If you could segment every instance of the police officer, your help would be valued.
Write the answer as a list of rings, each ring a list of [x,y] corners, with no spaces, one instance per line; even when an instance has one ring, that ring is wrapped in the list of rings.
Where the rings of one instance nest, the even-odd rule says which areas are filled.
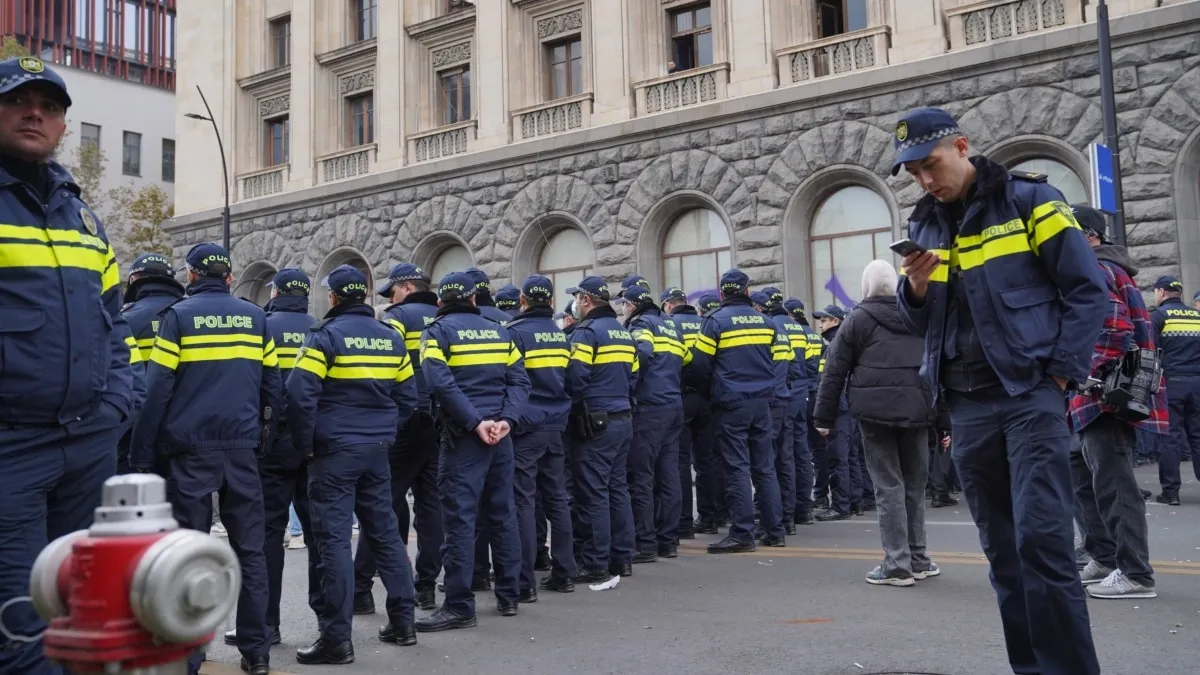
[[[814,402],[819,373],[819,367],[824,348],[824,341],[811,327],[806,317],[804,303],[795,298],[788,298],[783,305],[802,333],[798,335],[792,327],[787,328],[798,358],[802,349],[805,366],[805,379],[807,386],[804,405],[796,409],[797,400],[793,400],[793,448],[796,468],[795,523],[801,525],[813,524],[814,500],[814,457],[816,448],[822,444],[819,435],[809,422]],[[828,470],[822,485],[828,485]]]
[[[560,592],[572,592],[576,566],[572,549],[573,533],[566,486],[563,438],[571,403],[565,392],[565,376],[570,353],[566,335],[554,323],[551,302],[554,290],[552,282],[542,275],[531,275],[524,282],[520,300],[521,314],[506,326],[523,358],[531,386],[528,403],[521,412],[514,433],[516,507],[522,546],[521,602],[534,602],[537,598],[534,573],[538,560],[537,517],[536,503],[541,502],[550,519],[554,549],[550,574],[541,580],[540,589]]]
[[[790,380],[794,377],[794,370],[798,367],[794,361],[789,339],[785,331],[777,325],[776,336],[777,349],[772,352],[775,363],[776,391],[770,407],[772,430],[772,460],[776,468],[776,478],[779,484],[782,523],[787,534],[795,534],[791,509],[784,507],[784,496],[794,492],[794,461],[790,452],[781,457],[780,448],[785,445],[790,449],[792,429],[788,412],[791,396]],[[770,324],[775,327],[775,321],[768,316],[769,295],[761,290],[750,293],[751,305],[756,311],[768,317]],[[761,493],[756,493],[756,511],[761,514]],[[766,535],[760,524],[756,529],[756,539],[761,539]]]
[[[289,507],[293,504],[310,552],[308,556],[308,588],[309,604],[319,615],[326,612],[318,569],[319,555],[316,542],[311,532],[309,501],[307,492],[308,474],[307,461],[293,446],[286,424],[280,424],[271,451],[261,454],[258,464],[264,502],[265,530],[264,551],[269,589],[266,619],[272,645],[280,644],[280,608],[284,562],[284,534],[289,521]],[[271,297],[264,308],[267,329],[275,345],[281,378],[285,379],[290,374],[306,334],[316,321],[308,312],[310,287],[310,278],[300,269],[283,268],[271,280]],[[237,645],[237,629],[224,634],[225,644]],[[278,410],[275,417],[280,420],[286,419],[284,411]]]
[[[677,558],[678,529],[682,504],[679,479],[679,437],[683,423],[682,366],[691,361],[677,326],[669,317],[664,317],[647,287],[640,285],[631,285],[620,294],[627,308],[625,325],[638,344],[639,377],[634,396],[633,434],[628,459],[628,479],[634,518],[637,551],[632,563],[653,563],[660,557]]]
[[[0,475],[4,475],[4,495],[0,502],[0,602],[7,605],[1,617],[8,633],[29,641],[0,636],[0,672],[39,675],[60,673],[61,669],[45,660],[38,636],[45,627],[30,603],[9,601],[28,596],[30,569],[36,555],[52,539],[89,526],[104,483],[116,470],[116,447],[134,407],[134,374],[130,364],[130,329],[121,314],[120,272],[102,225],[80,198],[80,191],[67,171],[52,158],[66,128],[65,114],[71,103],[63,79],[36,57],[0,60],[0,216],[0,305],[4,363],[0,371]]]
[[[1182,301],[1183,284],[1173,277],[1164,276],[1155,281],[1154,290],[1157,307],[1151,315],[1157,345],[1161,348],[1163,369],[1167,380],[1166,390],[1169,413],[1170,435],[1159,456],[1159,475],[1162,492],[1155,497],[1157,502],[1174,506],[1179,505],[1180,469],[1181,457],[1190,456],[1195,475],[1200,481],[1200,310],[1188,307]]]
[[[741,270],[733,269],[722,274],[720,281],[721,306],[705,318],[694,346],[693,355],[698,381],[707,389],[713,409],[716,444],[726,466],[726,492],[732,523],[727,538],[708,546],[708,553],[735,553],[755,550],[754,504],[751,485],[757,490],[764,546],[785,546],[785,531],[781,518],[779,487],[775,472],[769,406],[777,390],[776,352],[780,349],[775,328],[764,316],[753,309],[747,291],[749,279]]]
[[[612,575],[631,576],[636,541],[626,470],[632,433],[631,402],[638,372],[637,349],[634,338],[618,321],[610,303],[610,292],[604,280],[596,276],[587,276],[567,292],[573,295],[577,314],[581,318],[571,335],[571,355],[567,370],[567,392],[571,399],[572,466],[575,503],[581,532],[576,535],[582,542],[578,583],[606,582]]]
[[[799,463],[809,461],[808,477],[811,482],[811,459],[807,455],[807,402],[810,383],[807,372],[808,335],[783,306],[785,297],[777,287],[767,287],[761,290],[765,297],[765,312],[780,334],[787,340],[792,359],[787,359],[787,396],[777,410],[783,421],[774,423],[780,431],[776,438],[776,468],[780,484],[782,516],[787,534],[796,534],[795,525],[802,521],[811,522],[811,505],[807,514],[797,512],[798,481],[803,470]]]
[[[1087,608],[1073,556],[1072,500],[1065,390],[1088,379],[1093,348],[1110,305],[1100,267],[1063,197],[1042,174],[1012,172],[982,156],[971,156],[968,142],[951,115],[938,108],[920,108],[905,115],[895,128],[896,157],[893,174],[903,167],[928,194],[916,205],[908,225],[909,238],[925,250],[904,256],[905,273],[898,291],[900,310],[916,334],[925,336],[924,371],[935,393],[944,386],[953,426],[953,457],[991,569],[1012,668],[1017,672],[1083,675],[1099,673]]]
[[[438,438],[432,414],[429,390],[418,358],[412,358],[417,394],[417,408],[397,435],[395,444],[389,451],[392,502],[397,518],[401,541],[407,546],[410,526],[410,514],[407,495],[411,489],[413,496],[413,519],[416,531],[418,552],[415,561],[416,604],[420,609],[433,610],[436,606],[435,581],[441,570],[442,517],[437,488]],[[420,267],[403,261],[393,267],[388,280],[378,292],[392,302],[383,312],[383,319],[400,332],[406,349],[411,356],[419,354],[421,334],[436,317],[438,298],[430,289],[430,278]],[[372,614],[375,608],[371,591],[376,568],[368,537],[359,537],[355,559],[355,613]]]
[[[704,294],[697,301],[697,308],[702,316],[707,316],[720,307],[720,300],[718,296],[714,294]]]
[[[511,284],[507,284],[498,290],[495,299],[495,306],[499,309],[507,313],[511,318],[515,318],[522,313],[521,306],[521,290]]]
[[[474,595],[471,590],[478,518],[488,518],[489,542],[495,567],[497,608],[502,616],[516,616],[518,609],[521,555],[514,500],[514,457],[511,433],[529,398],[530,384],[519,352],[506,329],[483,315],[474,302],[476,289],[470,273],[451,273],[440,282],[438,292],[442,306],[422,337],[421,356],[423,370],[438,409],[442,447],[439,483],[446,533],[442,554],[445,571],[445,599],[440,609],[417,622],[418,631],[431,632],[477,626]]]
[[[218,493],[222,519],[241,567],[243,580],[237,608],[236,640],[245,668],[256,675],[269,672],[270,632],[267,625],[269,590],[263,546],[265,535],[263,490],[255,454],[270,450],[282,396],[276,346],[267,327],[263,309],[229,295],[232,267],[228,252],[216,243],[194,245],[185,258],[188,272],[187,296],[159,313],[159,328],[147,369],[147,400],[135,425],[130,459],[133,470],[150,470],[160,456],[165,458],[175,518],[182,527],[208,532],[212,523],[213,493]],[[191,660],[192,673],[198,672],[200,655]]]
[[[849,410],[848,400],[844,392],[839,395],[836,419],[819,421],[814,418],[814,425],[825,440],[826,452],[825,460],[829,469],[831,491],[830,508],[816,515],[816,520],[824,522],[848,519],[858,511],[862,487],[862,477],[858,463],[862,447],[855,442],[853,430],[854,420]],[[835,305],[828,305],[822,310],[814,311],[813,315],[819,322],[822,337],[826,345],[832,344],[842,321],[846,315],[843,309]],[[818,369],[820,375],[824,373],[825,358],[824,351]]]
[[[175,279],[170,258],[158,253],[146,253],[137,257],[131,266],[124,298],[126,302],[121,311],[128,324],[135,344],[130,350],[137,349],[137,361],[148,362],[159,323],[157,314],[183,296],[185,288]],[[129,451],[131,440],[131,429],[122,438],[118,446],[118,456],[117,473],[129,473]]]
[[[700,395],[691,379],[691,350],[701,325],[701,319],[695,307],[689,304],[685,292],[677,287],[669,287],[659,296],[662,308],[675,324],[684,346],[685,357],[689,362],[681,370],[681,382],[683,406],[683,424],[680,431],[679,448],[679,475],[682,499],[678,539],[693,539],[697,528],[694,518],[698,506],[702,525],[707,532],[715,517],[712,504],[714,490],[711,485],[712,467],[712,443],[707,430],[709,414],[706,400]],[[693,465],[696,465],[695,499],[693,499]],[[711,526],[711,533],[715,533],[715,526]],[[702,483],[701,478],[707,479],[708,483]]]
[[[296,657],[300,664],[347,664],[355,661],[351,637],[354,581],[350,545],[353,515],[358,514],[361,536],[369,540],[387,596],[388,624],[379,629],[379,640],[406,646],[416,644],[412,574],[393,510],[387,459],[398,430],[415,411],[417,401],[411,358],[393,326],[376,320],[373,309],[366,304],[367,278],[351,265],[340,265],[322,282],[329,290],[330,311],[309,331],[286,383],[288,424],[297,454],[309,458],[309,492],[312,535],[317,544],[328,612],[318,616],[319,637],[311,646],[297,650]]]

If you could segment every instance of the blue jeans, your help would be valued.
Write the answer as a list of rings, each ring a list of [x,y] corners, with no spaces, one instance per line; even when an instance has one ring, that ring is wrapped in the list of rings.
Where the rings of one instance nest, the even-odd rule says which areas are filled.
[[[294,537],[302,536],[303,533],[301,524],[296,512],[294,504],[289,507],[289,521],[287,530],[289,534]]]

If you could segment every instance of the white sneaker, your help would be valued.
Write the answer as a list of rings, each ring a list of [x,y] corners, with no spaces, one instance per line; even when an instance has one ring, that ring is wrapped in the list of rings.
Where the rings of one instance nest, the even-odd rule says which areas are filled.
[[[1081,583],[1086,586],[1103,582],[1113,573],[1113,570],[1099,563],[1094,560],[1090,560],[1086,566],[1080,572]]]
[[[923,580],[940,575],[940,568],[935,564],[937,563],[930,562],[928,568],[922,569],[913,569],[913,577],[918,580]]]
[[[306,545],[302,535],[297,536],[292,536],[287,545],[287,550],[298,550],[305,549]]]
[[[1130,579],[1119,570],[1115,570],[1106,578],[1098,584],[1090,586],[1086,589],[1088,595],[1094,598],[1103,599],[1150,599],[1158,597],[1156,591],[1153,586],[1146,586]]]
[[[224,538],[228,536],[227,530],[222,522],[219,521],[212,525],[210,531],[210,535],[216,537]]]

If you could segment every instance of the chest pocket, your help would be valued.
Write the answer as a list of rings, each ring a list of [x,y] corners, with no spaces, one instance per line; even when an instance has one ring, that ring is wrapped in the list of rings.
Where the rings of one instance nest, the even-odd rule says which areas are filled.
[[[39,368],[38,364],[42,355],[38,353],[37,342],[32,334],[42,328],[45,322],[45,310],[29,307],[0,307],[0,399],[17,396],[28,391],[29,384]]]
[[[1002,326],[1007,336],[1012,343],[1025,348],[1030,348],[1047,342],[1057,337],[1057,318],[1058,310],[1054,303],[1058,300],[1058,293],[1053,287],[1043,284],[1035,284],[1028,286],[1001,291],[1000,296],[1005,309],[1002,313]]]

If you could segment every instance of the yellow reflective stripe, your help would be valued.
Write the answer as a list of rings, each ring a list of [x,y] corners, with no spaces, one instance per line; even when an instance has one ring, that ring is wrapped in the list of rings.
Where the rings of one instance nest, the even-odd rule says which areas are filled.
[[[944,249],[929,249],[929,251],[938,255],[941,261],[931,274],[930,281],[945,283],[949,282],[951,251]],[[902,266],[898,273],[903,276],[906,275],[906,268]]]
[[[214,334],[210,335],[194,335],[181,337],[180,346],[187,346],[201,344],[211,344],[246,343],[252,345],[263,345],[263,336],[250,334]],[[273,349],[273,341],[271,343]]]
[[[404,341],[406,349],[411,352],[417,352],[420,348],[420,336],[418,335],[405,337]]]
[[[125,342],[130,351],[130,358],[129,363],[132,364],[140,363],[144,360],[140,349],[137,344],[137,341],[131,336],[125,337]]]
[[[421,345],[419,357],[422,361],[431,359],[443,362],[446,362],[446,357],[438,345],[432,342],[426,342]]]
[[[77,268],[95,272],[101,277],[101,284],[107,291],[111,286],[104,287],[114,274],[108,266],[112,258],[107,249],[98,249],[82,244],[75,245],[62,243],[32,243],[5,241],[0,235],[0,267],[10,268],[15,267]]]
[[[596,351],[597,355],[603,354],[622,353],[626,353],[630,355],[636,355],[637,351],[636,347],[632,345],[613,344],[600,346]]]
[[[653,333],[646,329],[639,329],[632,332],[632,336],[637,340],[653,343],[656,341]]]
[[[632,360],[631,373],[636,374],[639,370],[639,361],[636,359]]]
[[[117,287],[120,283],[120,273],[119,268],[111,247],[107,248],[107,266],[102,274],[101,285],[101,294],[106,293],[111,289]]]
[[[511,348],[511,343],[495,342],[491,343],[456,344],[449,347],[449,354],[454,354],[470,352],[480,352],[501,350],[506,351]]]
[[[403,369],[398,365],[370,365],[350,364],[340,365],[336,363],[327,369],[326,376],[331,379],[356,380],[386,380],[403,381],[398,378],[398,372]],[[410,372],[411,377],[411,364],[408,364]]]
[[[818,372],[820,373],[823,372],[825,365],[826,362],[825,358],[821,358],[819,362]]]
[[[570,352],[570,359],[589,365],[593,364],[593,350],[590,346],[581,344],[572,344]]]
[[[775,340],[770,336],[758,335],[726,339],[723,336],[717,348],[719,350],[729,349],[737,347],[771,345]]]
[[[334,365],[360,364],[373,365],[386,365],[397,366],[401,365],[406,358],[406,355],[398,355],[394,354],[382,355],[341,354],[334,357]]]
[[[407,340],[407,335],[405,327],[402,322],[394,319],[387,319],[386,322],[396,330],[400,334],[401,338]]]
[[[295,369],[303,370],[312,374],[320,379],[324,379],[327,373],[327,370],[322,352],[305,349],[302,356],[295,364]]]
[[[175,370],[180,361],[179,348],[176,344],[162,337],[157,337],[154,342],[154,346],[151,355],[150,360],[163,366],[171,370]]]
[[[232,346],[210,347],[182,347],[179,357],[180,363],[197,362],[213,362],[237,360],[250,360],[267,365],[274,365],[267,363],[267,357],[262,348],[239,345]],[[275,359],[272,353],[269,358]]]
[[[1168,319],[1165,323],[1162,332],[1163,334],[1184,335],[1188,334],[1195,335],[1200,334],[1200,320],[1182,319]]]
[[[526,353],[524,365],[526,369],[563,368],[567,367],[569,360],[569,353],[564,350],[561,354],[552,355],[532,356]]]
[[[1030,219],[1026,224],[1032,249],[1035,254],[1040,254],[1040,246],[1050,239],[1071,228],[1080,229],[1079,225],[1072,214],[1071,207],[1060,201],[1050,201],[1037,206],[1032,210]]]
[[[136,344],[141,353],[142,361],[148,361],[154,344],[155,338],[153,337],[136,339]]]
[[[293,368],[295,360],[300,350],[299,348],[289,347],[278,347],[276,350],[279,368],[284,369],[289,369]]]
[[[589,355],[594,354],[594,348],[590,345],[582,343],[572,343],[570,348],[573,352],[576,351],[580,351],[585,352]]]
[[[400,383],[404,382],[414,377],[415,373],[412,360],[406,356],[403,364],[397,371],[394,380],[395,382]]]
[[[512,346],[509,355],[508,361],[506,365],[511,367],[517,363],[522,359],[521,354],[514,344]]]
[[[489,353],[461,354],[452,356],[447,360],[447,364],[451,367],[461,367],[495,365],[510,365],[515,362],[512,357],[511,353],[493,352]]]
[[[614,364],[636,364],[636,353],[614,352],[607,353],[597,354],[593,362],[595,365]]]
[[[321,365],[326,365],[327,361],[323,352],[319,350],[311,350],[306,348],[302,348],[301,351],[304,355],[305,358],[313,359]]]
[[[268,339],[267,342],[262,351],[262,364],[266,367],[278,367],[278,357],[273,339]]]
[[[706,336],[698,334],[697,339],[692,348],[710,356],[716,355],[716,343]]]
[[[957,237],[950,252],[950,270],[959,269],[966,270],[981,266],[987,261],[1010,255],[1031,252],[1028,234],[1024,224],[1017,218],[1008,222],[986,228],[980,234]]]

